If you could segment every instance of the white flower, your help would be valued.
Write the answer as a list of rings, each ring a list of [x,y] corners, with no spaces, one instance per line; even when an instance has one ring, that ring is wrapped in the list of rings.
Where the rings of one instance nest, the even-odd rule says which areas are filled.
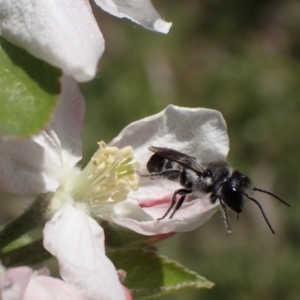
[[[124,299],[124,293],[113,265],[105,255],[103,230],[92,217],[100,217],[146,235],[154,235],[179,231],[186,231],[194,229],[210,218],[218,208],[218,204],[211,204],[208,198],[198,199],[185,203],[172,219],[157,220],[168,208],[171,197],[176,189],[180,188],[180,184],[167,180],[152,180],[143,177],[139,188],[139,177],[136,171],[140,165],[139,174],[147,174],[146,164],[152,153],[147,149],[151,145],[175,149],[198,158],[200,163],[204,164],[214,160],[224,160],[228,151],[228,139],[225,122],[218,111],[198,108],[182,108],[171,105],[159,113],[131,124],[124,129],[108,146],[103,142],[99,142],[99,148],[83,171],[75,166],[81,157],[81,147],[80,132],[83,120],[84,102],[75,82],[71,77],[62,77],[62,90],[59,103],[54,113],[52,121],[46,129],[30,139],[18,141],[0,141],[0,187],[2,191],[24,195],[54,192],[49,208],[54,215],[44,228],[44,247],[58,259],[61,275],[64,281],[75,286],[85,298],[97,300],[100,294],[104,299]]]
[[[133,148],[135,157],[141,165],[140,174],[148,174],[146,167],[147,161],[153,154],[147,147],[156,146],[174,149],[196,158],[203,165],[216,160],[225,160],[229,149],[229,143],[226,124],[221,114],[214,110],[198,108],[185,108],[169,105],[166,109],[155,115],[142,119],[127,126],[109,145],[120,147],[130,144]],[[209,197],[205,197],[184,203],[172,219],[166,218],[157,222],[157,219],[162,217],[168,209],[173,194],[175,190],[182,188],[178,183],[165,179],[152,180],[148,178],[142,177],[140,189],[129,193],[126,201],[116,204],[110,213],[99,213],[103,218],[129,228],[144,235],[152,235],[173,232],[181,232],[193,230],[208,220],[219,209],[219,203],[211,204]]]
[[[60,274],[64,281],[73,285],[85,299],[92,300],[106,299],[109,300],[120,300],[129,298],[125,294],[124,290],[120,282],[115,268],[111,261],[105,256],[104,241],[104,233],[102,229],[95,220],[79,209],[70,204],[66,203],[54,216],[46,225],[44,231],[44,247],[59,260]]]
[[[92,79],[95,75],[98,61],[102,55],[104,48],[104,39],[94,17],[93,13],[88,0],[0,0],[0,32],[2,36],[12,43],[25,49],[30,53],[35,56],[46,61],[51,64],[60,68],[67,74],[71,75],[78,81],[86,81]],[[148,29],[164,33],[168,32],[171,24],[162,20],[154,8],[149,0],[95,0],[96,4],[109,13],[121,18],[126,17]]]
[[[68,300],[84,300],[73,286],[64,282],[61,280],[47,276],[45,270],[40,274],[27,267],[18,267],[7,270],[7,272],[0,264],[0,299],[7,300],[49,300],[53,299]]]
[[[76,206],[75,199],[63,189],[68,190],[70,180],[74,177],[75,183],[80,171],[75,165],[81,157],[81,143],[80,134],[83,120],[84,108],[84,100],[75,81],[70,77],[62,77],[62,91],[52,120],[45,130],[26,140],[0,140],[0,161],[2,165],[0,169],[0,183],[1,191],[25,195],[52,192],[56,193],[51,205],[54,215],[44,228],[44,247],[58,259],[62,278],[65,282],[74,286],[83,298],[92,300],[105,299],[112,300],[125,299],[125,294],[122,286],[119,281],[116,269],[112,263],[105,255],[103,230],[94,219]],[[84,211],[85,207],[83,203],[81,207]]]
[[[5,300],[50,300],[54,299],[65,300],[87,300],[87,297],[82,297],[77,289],[73,286],[59,279],[55,278],[49,276],[49,270],[45,268],[35,271],[28,267],[17,267],[6,270],[0,265],[0,299]],[[128,290],[124,287],[123,287],[126,300],[133,300]]]

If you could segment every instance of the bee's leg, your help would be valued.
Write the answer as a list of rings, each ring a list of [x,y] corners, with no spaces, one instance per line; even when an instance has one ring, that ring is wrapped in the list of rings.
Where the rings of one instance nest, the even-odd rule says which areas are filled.
[[[158,221],[164,219],[168,214],[171,210],[175,204],[176,203],[176,199],[177,191],[175,191],[173,195],[171,203],[167,211],[162,217],[157,219]]]
[[[179,200],[174,210],[170,216],[170,220],[174,215],[178,210],[179,210],[183,203],[186,197],[186,195],[183,195]]]
[[[185,189],[184,189],[180,189],[174,192],[172,199],[171,204],[168,209],[166,213],[160,218],[156,219],[159,220],[161,220],[165,218],[167,216],[174,206],[176,202],[176,196],[179,195],[184,196],[182,197],[181,197],[176,206],[175,209],[170,217],[171,218],[172,218],[176,211],[179,209],[183,202],[186,195],[191,193],[193,191]],[[183,201],[182,199],[183,197]]]
[[[227,233],[230,234],[232,233],[231,230],[228,214],[226,205],[221,197],[219,197],[219,201],[221,205],[221,209],[223,214],[224,219],[226,228],[227,229]]]

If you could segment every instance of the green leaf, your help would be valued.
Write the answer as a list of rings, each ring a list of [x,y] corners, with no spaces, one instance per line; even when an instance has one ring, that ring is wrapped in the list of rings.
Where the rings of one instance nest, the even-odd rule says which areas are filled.
[[[105,233],[105,239],[106,249],[137,246],[137,245],[145,247],[155,247],[150,244],[167,238],[171,236],[176,233],[158,234],[160,235],[147,236],[139,234],[127,228],[120,226],[116,224],[105,221],[106,220],[99,219],[98,221],[103,229]]]
[[[7,137],[27,137],[36,133],[45,127],[50,120],[58,99],[58,95],[60,91],[60,83],[61,71],[32,56],[24,50],[11,44],[1,37],[0,38],[0,109],[0,135]]]
[[[139,297],[146,298],[160,295],[184,288],[211,288],[214,284],[192,271],[188,270],[175,261],[171,260],[164,256],[159,256],[154,252],[141,249],[135,249],[123,249],[108,251],[107,254],[109,258],[113,261],[117,269],[125,270],[127,274],[124,284],[132,293],[135,298]]]
[[[31,241],[31,239],[27,236],[25,235],[16,240],[4,247],[2,251],[3,253],[7,253],[8,252],[24,246],[25,245],[29,244]]]

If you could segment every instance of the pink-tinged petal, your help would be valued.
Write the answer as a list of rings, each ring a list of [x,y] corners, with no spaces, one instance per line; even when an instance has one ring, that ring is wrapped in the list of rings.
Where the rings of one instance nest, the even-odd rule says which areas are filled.
[[[125,296],[125,299],[128,300],[132,300],[132,298],[131,294],[127,288],[123,286],[122,285]]]
[[[168,33],[172,23],[170,23],[163,21],[149,0],[95,0],[96,4],[109,13],[117,17],[122,18],[126,17],[134,22],[139,24],[148,29],[156,31],[163,33]]]
[[[64,300],[85,300],[79,294],[76,288],[58,279],[47,276],[41,276],[28,267],[19,267],[10,269],[0,276],[0,299],[5,300],[49,300],[55,299]]]
[[[12,193],[21,194],[30,194],[45,193],[51,191],[55,191],[59,185],[60,178],[72,171],[75,165],[81,157],[81,143],[80,136],[84,111],[84,100],[79,90],[75,81],[69,77],[63,76],[62,81],[62,91],[59,97],[59,101],[53,115],[53,119],[47,128],[36,135],[24,140],[2,140],[0,136],[0,190]]]
[[[197,158],[200,164],[205,164],[217,160],[225,160],[229,149],[229,142],[225,120],[219,112],[214,110],[199,108],[186,108],[170,105],[159,113],[132,123],[123,129],[119,135],[109,144],[120,148],[130,144],[134,150],[134,155],[141,165],[140,174],[149,174],[146,168],[146,164],[153,153],[147,149],[150,146],[155,146],[171,148]],[[129,197],[141,201],[149,199],[149,196],[155,199],[160,199],[181,187],[179,184],[166,179],[151,180],[150,178],[141,177],[141,187],[135,192],[130,192]]]
[[[91,300],[106,299],[106,300],[125,299],[125,297],[122,286],[119,281],[116,269],[112,263],[105,255],[104,242],[104,234],[102,229],[97,222],[80,210],[75,208],[70,204],[65,204],[46,225],[44,231],[44,247],[53,255],[57,258],[60,266],[60,272],[63,279],[77,288],[84,297]]]
[[[51,64],[60,68],[67,74],[71,75],[79,81],[86,81],[92,79],[95,75],[98,61],[104,50],[104,40],[91,10],[90,3],[86,0],[50,0],[46,1],[34,0],[2,0],[0,3],[0,30],[2,36],[12,43],[25,49],[30,53],[35,56],[46,61]]]
[[[175,232],[184,232],[193,230],[205,223],[219,208],[219,203],[212,204],[208,198],[196,199],[190,202],[186,202],[182,206],[171,219],[167,217],[167,218],[160,220],[156,220],[162,217],[166,212],[170,204],[171,196],[170,196],[163,199],[149,202],[144,207],[140,207],[136,201],[128,200],[121,202],[115,205],[109,214],[103,214],[102,217],[110,221],[144,235],[154,235]]]
[[[51,300],[55,299],[60,300],[85,300],[79,293],[76,288],[71,285],[64,282],[62,280],[46,276],[36,276],[32,277],[30,281],[24,294],[23,298],[18,298],[21,300]]]
[[[3,274],[2,277],[0,275],[0,299],[5,300],[21,300],[24,294],[28,284],[31,279],[32,273],[33,275],[33,270],[27,267],[17,267],[19,268],[14,268],[10,269]]]

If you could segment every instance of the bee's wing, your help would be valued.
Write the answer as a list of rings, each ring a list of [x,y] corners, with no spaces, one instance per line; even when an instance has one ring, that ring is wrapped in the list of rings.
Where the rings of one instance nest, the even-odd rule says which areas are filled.
[[[167,148],[151,146],[148,149],[153,152],[157,155],[163,158],[170,159],[168,160],[174,161],[186,167],[195,171],[196,172],[201,172],[201,174],[204,170],[204,168],[199,165],[196,158],[190,156],[175,150]]]

